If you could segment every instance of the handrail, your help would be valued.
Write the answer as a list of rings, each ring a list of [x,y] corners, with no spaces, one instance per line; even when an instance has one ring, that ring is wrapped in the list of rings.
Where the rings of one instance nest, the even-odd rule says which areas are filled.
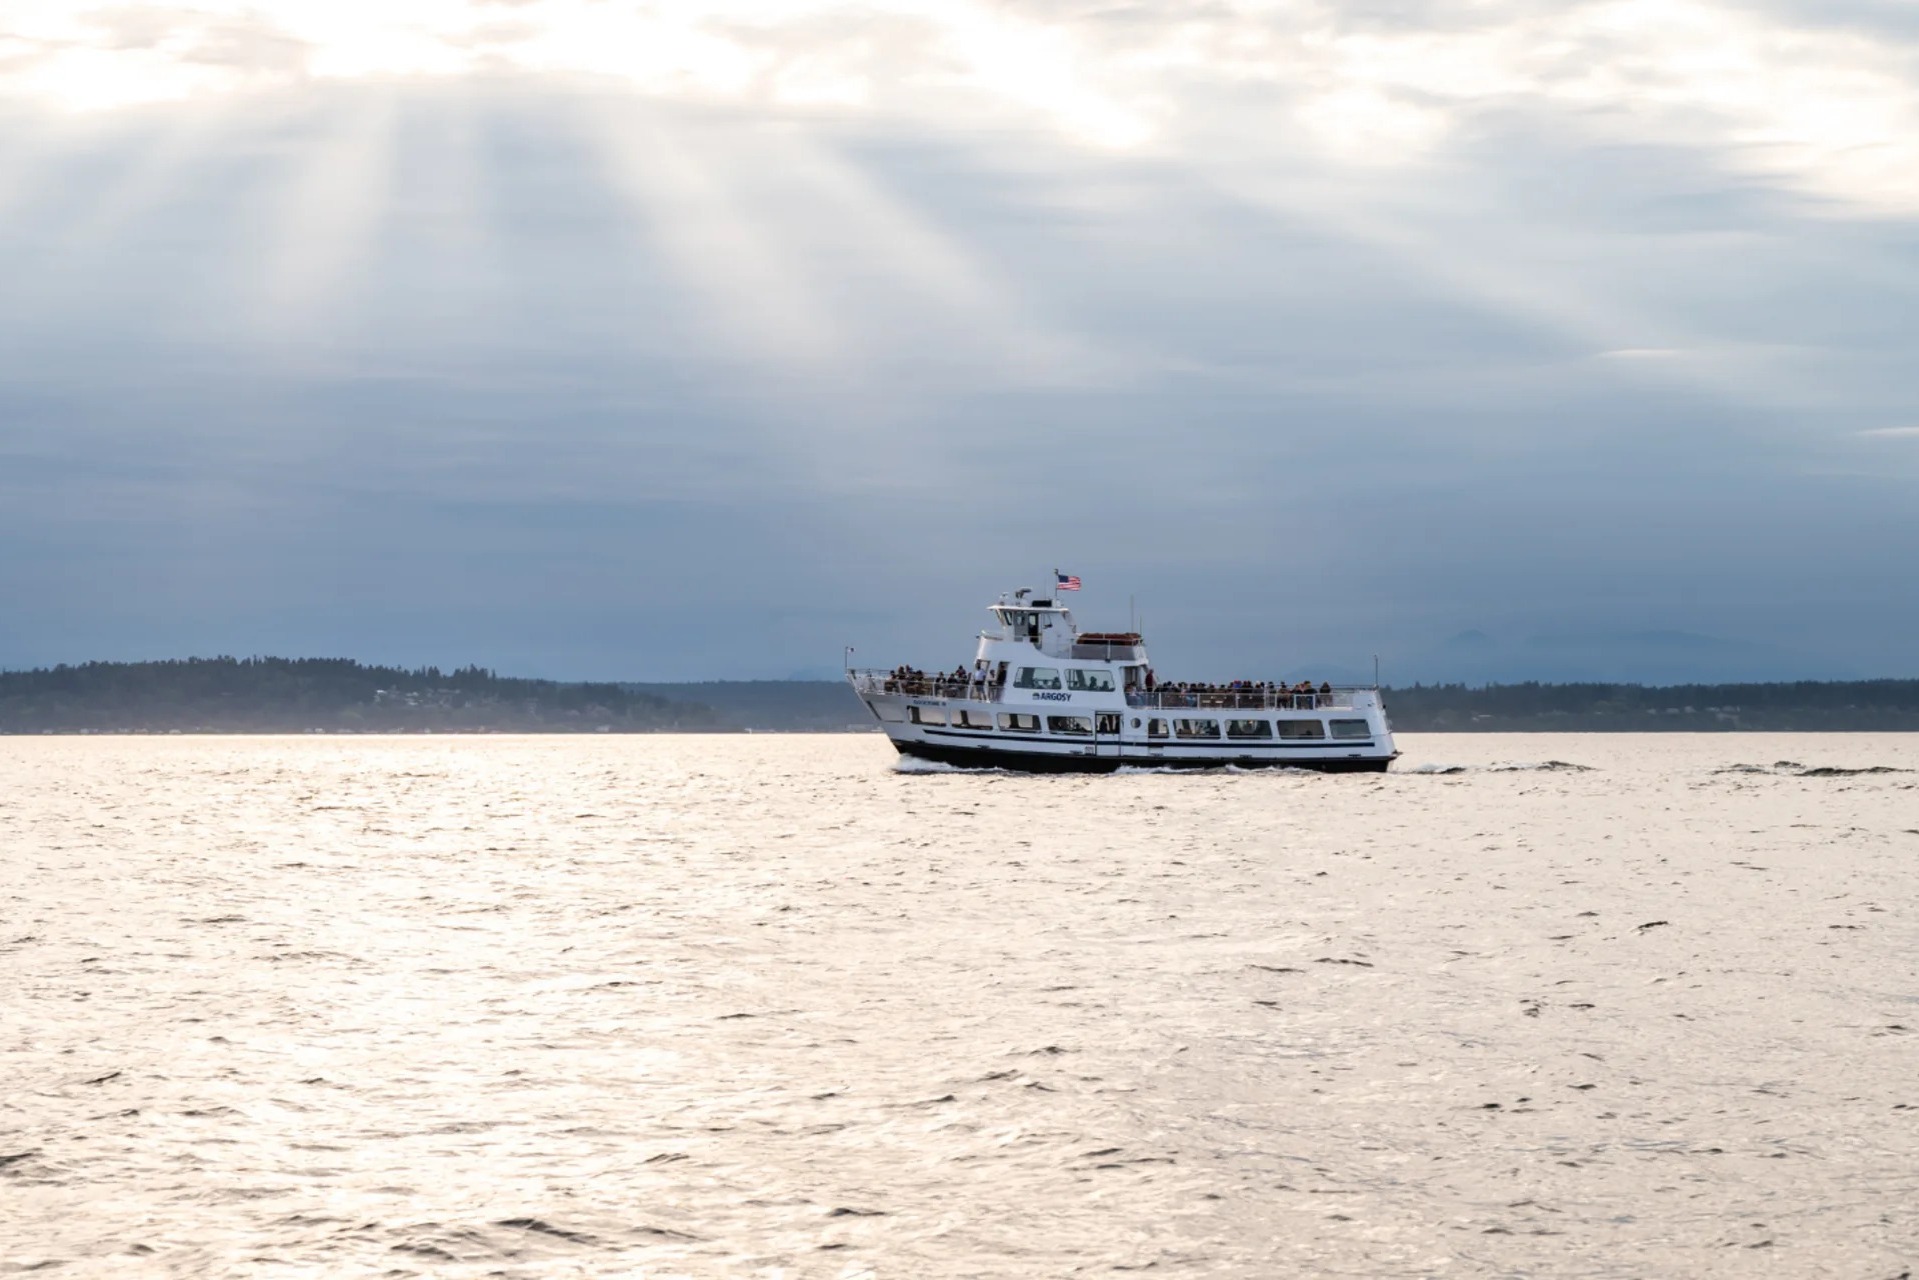
[[[849,677],[857,692],[892,694],[920,697],[936,697],[988,702],[998,702],[997,694],[1002,686],[996,684],[954,680],[950,677],[919,677],[899,678],[888,672],[873,670],[849,671]]]
[[[1229,690],[1157,691],[1150,694],[1128,694],[1127,701],[1129,707],[1176,710],[1186,709],[1255,710],[1287,709],[1296,710],[1332,709],[1352,709],[1355,705],[1350,696],[1354,689],[1335,689],[1328,692],[1299,692],[1272,690]]]
[[[1175,710],[1280,710],[1355,709],[1354,693],[1371,691],[1371,686],[1331,686],[1327,691],[1300,692],[1270,688],[1171,690],[1161,687],[1150,693],[1126,691],[1125,703],[1129,708]],[[956,681],[949,677],[897,677],[891,671],[860,670],[847,673],[858,692],[1001,703],[1005,686],[990,682]]]

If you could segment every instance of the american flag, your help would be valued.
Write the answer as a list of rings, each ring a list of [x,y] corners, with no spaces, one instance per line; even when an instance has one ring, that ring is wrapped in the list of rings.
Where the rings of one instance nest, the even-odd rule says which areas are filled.
[[[1056,591],[1076,591],[1081,589],[1081,579],[1076,575],[1069,575],[1061,573],[1056,570]]]

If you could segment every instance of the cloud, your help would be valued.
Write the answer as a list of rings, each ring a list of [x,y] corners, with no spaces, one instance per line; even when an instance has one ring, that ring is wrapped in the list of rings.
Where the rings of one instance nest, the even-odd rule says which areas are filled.
[[[1858,433],[1861,437],[1882,439],[1893,438],[1919,438],[1919,426],[1901,426],[1863,430]]]
[[[1871,127],[1806,142],[1799,107],[1854,94],[1902,145],[1906,37],[1892,27],[1829,23],[1793,7],[1484,4],[888,5],[235,4],[86,17],[85,5],[36,5],[6,55],[34,64],[0,129],[0,544],[50,548],[43,560],[0,557],[17,660],[77,658],[140,635],[147,651],[274,644],[408,659],[548,657],[553,674],[777,674],[848,641],[926,664],[1024,564],[1067,563],[1104,589],[1153,599],[1169,656],[1228,675],[1272,642],[1337,655],[1479,627],[1684,629],[1797,646],[1880,646],[1861,665],[1880,669],[1919,617],[1852,563],[1856,546],[1919,555],[1913,468],[1838,431],[1907,420],[1919,388],[1908,346],[1919,315],[1901,173],[1870,174],[1838,153]],[[687,600],[693,621],[658,618],[657,599]]]
[[[309,0],[206,0],[168,5],[25,0],[6,50],[11,92],[41,101],[92,109],[336,78],[468,76],[506,72],[607,79],[662,100],[869,113],[952,128],[994,119],[1035,124],[1089,148],[1191,154],[1195,141],[1230,136],[1311,143],[1351,165],[1404,164],[1444,152],[1486,109],[1545,107],[1585,113],[1587,127],[1616,140],[1680,141],[1713,151],[1725,165],[1864,212],[1919,211],[1919,35],[1880,6],[1855,4],[1850,25],[1803,6],[1737,7],[1712,0],[1599,0],[1549,5],[1520,0],[1474,6],[1388,5],[1192,3],[1116,11],[1066,4],[1011,8],[981,0],[776,3],[764,0],[612,6],[585,0],[533,0],[508,6],[416,0],[352,7]]]

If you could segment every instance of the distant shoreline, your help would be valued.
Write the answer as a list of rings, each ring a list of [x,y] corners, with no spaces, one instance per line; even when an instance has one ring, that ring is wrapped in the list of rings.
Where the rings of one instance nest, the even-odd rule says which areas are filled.
[[[175,736],[198,735],[383,736],[684,733],[834,733],[874,731],[872,716],[846,683],[834,680],[676,682],[564,682],[508,677],[474,666],[451,670],[366,666],[350,659],[219,658],[95,664],[0,672],[0,736]],[[1402,733],[1919,732],[1919,679],[1654,686],[1611,684],[1416,685],[1383,691],[1394,729]]]

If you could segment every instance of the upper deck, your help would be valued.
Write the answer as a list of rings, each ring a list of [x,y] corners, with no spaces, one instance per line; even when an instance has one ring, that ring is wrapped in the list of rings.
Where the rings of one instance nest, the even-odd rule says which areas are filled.
[[[1065,605],[1025,589],[1003,595],[990,609],[997,626],[980,632],[973,667],[928,674],[905,666],[889,671],[847,671],[860,695],[993,703],[1068,702],[1095,708],[1267,710],[1275,711],[1360,710],[1379,705],[1375,688],[1243,680],[1222,684],[1161,681],[1150,666],[1144,639],[1138,631],[1081,632]]]

